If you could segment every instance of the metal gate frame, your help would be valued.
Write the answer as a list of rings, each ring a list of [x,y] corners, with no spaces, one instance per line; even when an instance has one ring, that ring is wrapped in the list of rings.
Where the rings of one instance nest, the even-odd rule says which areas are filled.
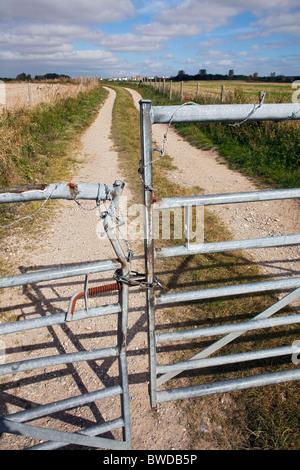
[[[117,341],[115,347],[84,351],[16,362],[0,365],[0,375],[6,375],[11,373],[85,361],[109,358],[117,358],[119,367],[119,385],[113,386],[29,409],[8,415],[0,418],[0,432],[21,435],[46,441],[30,448],[37,450],[57,449],[71,444],[76,445],[115,450],[131,450],[131,433],[128,378],[126,352],[127,346],[128,292],[128,285],[118,283],[107,287],[111,290],[116,289],[120,292],[118,303],[95,307],[88,309],[87,301],[89,296],[94,293],[93,288],[88,288],[88,274],[120,270],[123,276],[128,276],[129,264],[116,235],[114,217],[124,185],[122,181],[116,181],[111,187],[104,184],[64,183],[6,188],[0,188],[0,203],[22,202],[54,199],[81,200],[93,200],[100,208],[100,202],[110,201],[109,209],[101,214],[105,231],[117,256],[117,260],[109,260],[80,264],[48,270],[0,278],[0,288],[12,287],[85,275],[85,309],[74,311],[75,304],[72,305],[73,297],[70,303],[72,307],[67,313],[57,314],[9,323],[0,325],[0,336],[40,328],[63,324],[72,321],[78,321],[92,317],[100,317],[108,315],[118,315]],[[55,430],[29,424],[28,422],[58,412],[68,410],[106,398],[120,395],[121,403],[121,417],[74,433]],[[123,441],[96,436],[122,427]]]
[[[168,389],[158,391],[158,387],[185,370],[197,369],[217,365],[222,365],[285,355],[292,355],[296,349],[291,346],[231,355],[209,357],[242,334],[251,330],[300,322],[300,314],[269,318],[274,314],[300,296],[300,277],[294,278],[173,293],[157,294],[153,288],[147,290],[148,343],[150,378],[150,392],[151,406],[155,408],[157,403],[186,398],[190,398],[300,379],[300,369],[295,368],[290,370],[194,386]],[[300,234],[284,236],[213,243],[189,244],[189,224],[185,224],[185,245],[177,247],[154,248],[154,211],[179,207],[184,207],[186,221],[191,206],[205,206],[223,204],[299,198],[300,189],[275,190],[187,197],[174,197],[158,199],[154,192],[152,168],[152,125],[185,122],[237,122],[300,119],[300,104],[218,105],[197,105],[193,103],[186,103],[180,106],[152,106],[151,100],[140,100],[141,151],[141,174],[143,185],[144,219],[145,240],[144,244],[147,281],[150,286],[153,282],[155,271],[155,259],[175,256],[200,254],[269,247],[300,244]],[[235,324],[157,334],[155,320],[157,306],[179,304],[183,302],[232,296],[250,293],[273,291],[279,289],[295,289],[283,298],[256,316],[250,321]],[[174,364],[157,365],[157,344],[182,340],[224,334],[222,338],[186,361]]]

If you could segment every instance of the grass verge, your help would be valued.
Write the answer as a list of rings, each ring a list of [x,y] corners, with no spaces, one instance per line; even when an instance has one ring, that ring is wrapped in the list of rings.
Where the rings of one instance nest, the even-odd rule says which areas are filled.
[[[252,449],[276,449],[287,450],[296,449],[299,444],[299,391],[296,383],[289,383],[237,392],[184,401],[177,403],[184,412],[185,425],[189,428],[190,449],[197,449],[207,443],[208,448],[214,448],[231,450]],[[235,282],[244,283],[253,282],[265,279],[254,262],[241,252],[185,257],[161,260],[156,260],[156,274],[172,291],[219,286]],[[277,300],[276,295],[264,294],[201,302],[168,309],[157,309],[157,328],[161,331],[179,328],[205,327],[228,322],[246,321],[262,311]],[[133,194],[138,195],[134,202],[141,202],[141,183],[138,173],[140,154],[140,141],[139,116],[128,92],[121,87],[115,87],[117,97],[114,108],[112,136],[119,154],[125,181],[129,184]],[[275,361],[269,360],[251,363],[204,370],[200,373],[183,373],[174,380],[172,387],[191,385],[254,375],[271,371],[291,368],[291,357]],[[220,354],[233,354],[238,352],[283,346],[296,340],[298,331],[293,327],[278,329],[274,328],[267,331],[247,333],[226,348]],[[200,188],[182,188],[168,180],[166,173],[174,168],[171,158],[167,156],[154,165],[154,183],[157,197],[199,194]],[[169,346],[158,349],[158,361],[164,355],[170,363],[186,359],[210,344],[212,339],[181,343],[179,347]],[[206,210],[205,215],[205,242],[231,239],[231,234],[215,215]],[[171,245],[177,243],[182,244],[183,240],[170,240]],[[290,309],[284,309],[281,314],[287,313]]]
[[[46,183],[53,183],[68,177],[76,163],[75,148],[83,131],[91,124],[97,113],[101,104],[107,95],[107,91],[103,87],[99,86],[88,92],[79,94],[77,98],[71,98],[63,99],[53,105],[43,104],[31,110],[22,109],[14,112],[7,112],[0,117],[0,187],[6,187],[25,184]],[[33,212],[40,204],[28,204],[21,205],[0,205],[0,225],[9,224],[13,219]]]

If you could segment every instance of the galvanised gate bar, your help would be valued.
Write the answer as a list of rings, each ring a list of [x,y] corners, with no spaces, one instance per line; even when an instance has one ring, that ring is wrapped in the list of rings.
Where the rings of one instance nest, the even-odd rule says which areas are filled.
[[[209,357],[246,332],[275,326],[299,323],[300,315],[296,314],[270,318],[277,312],[292,302],[300,296],[300,276],[276,280],[172,293],[156,293],[153,288],[147,291],[148,332],[149,342],[150,390],[152,407],[156,407],[157,403],[179,399],[196,397],[300,379],[300,369],[291,365],[290,370],[192,386],[172,389],[169,384],[166,390],[157,390],[160,386],[184,371],[244,362],[273,357],[292,356],[296,348],[289,343],[284,347],[213,357]],[[180,106],[153,106],[150,100],[140,100],[140,108],[142,157],[141,162],[141,172],[145,210],[145,258],[147,281],[151,285],[155,272],[155,260],[159,258],[250,249],[296,245],[300,245],[300,234],[213,243],[190,243],[189,220],[191,206],[203,206],[300,198],[300,189],[294,189],[184,197],[172,197],[160,199],[158,194],[154,194],[152,168],[154,161],[152,155],[152,126],[161,123],[169,124],[183,122],[210,122],[243,123],[247,121],[287,120],[300,119],[300,104],[222,105],[197,105],[193,103],[186,103]],[[186,330],[157,334],[156,327],[157,308],[164,306],[179,305],[185,302],[223,298],[240,295],[288,289],[292,291],[249,321],[205,328]],[[185,232],[185,244],[181,246],[167,247],[154,247],[154,211],[178,208],[184,208]],[[178,363],[157,365],[157,345],[168,344],[181,340],[212,336],[223,336],[189,359]]]
[[[126,450],[131,448],[131,432],[126,352],[128,305],[128,285],[104,285],[102,291],[118,289],[118,303],[88,308],[88,297],[94,293],[95,288],[88,288],[88,278],[90,274],[120,270],[125,277],[130,268],[115,232],[114,216],[124,185],[121,181],[116,181],[111,187],[103,184],[64,183],[6,188],[0,189],[0,203],[35,201],[45,201],[51,199],[82,200],[92,200],[100,207],[100,203],[106,201],[110,203],[109,209],[101,214],[105,231],[118,259],[86,263],[0,278],[0,288],[31,285],[41,282],[83,276],[85,280],[84,296],[85,300],[85,309],[75,310],[75,304],[65,313],[48,314],[44,316],[0,325],[0,336],[35,329],[40,329],[96,317],[104,322],[107,315],[118,315],[115,347],[95,349],[19,361],[0,365],[0,376],[19,372],[60,365],[113,358],[118,361],[119,375],[119,384],[51,403],[44,404],[8,415],[0,418],[0,432],[20,435],[46,441],[30,448],[37,450],[57,449],[71,444],[97,448],[117,450]],[[42,417],[83,406],[92,404],[96,401],[115,396],[120,396],[120,417],[73,433],[32,425],[30,422]],[[122,441],[97,436],[121,428],[124,436]]]

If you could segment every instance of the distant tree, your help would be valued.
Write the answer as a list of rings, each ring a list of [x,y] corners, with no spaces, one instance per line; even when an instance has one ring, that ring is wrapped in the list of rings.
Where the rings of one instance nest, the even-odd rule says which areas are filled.
[[[207,70],[205,69],[200,69],[199,72],[200,77],[203,77],[207,75]]]
[[[179,70],[178,73],[178,78],[183,77],[185,75],[186,75],[184,70]]]
[[[35,78],[37,80],[53,80],[62,78],[66,79],[70,79],[70,76],[63,74],[59,74],[61,75],[54,73],[48,73],[44,75],[36,75]]]
[[[31,75],[27,75],[24,73],[20,73],[22,74],[17,75],[16,80],[21,81],[31,80]]]

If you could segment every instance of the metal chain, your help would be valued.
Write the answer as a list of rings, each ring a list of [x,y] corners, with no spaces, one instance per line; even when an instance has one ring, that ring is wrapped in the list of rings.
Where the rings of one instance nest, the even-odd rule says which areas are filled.
[[[263,93],[259,104],[257,105],[255,104],[253,108],[246,118],[244,119],[240,122],[233,124],[229,124],[230,127],[237,127],[248,121],[251,116],[262,106],[266,95],[266,93]]]
[[[101,203],[100,193],[101,189],[101,185],[102,184],[98,183],[98,191],[96,201],[96,206],[95,206],[91,208],[86,207],[81,204],[76,198],[76,195],[73,199],[76,204],[84,211],[88,211],[89,212],[93,211],[99,207]]]
[[[168,137],[168,133],[170,128],[172,124],[173,119],[176,113],[184,106],[191,104],[200,106],[200,105],[191,101],[189,101],[184,103],[176,109],[172,115],[168,124],[166,132],[164,135],[162,147],[161,149],[155,148],[154,147],[153,152],[159,152],[160,156],[152,160],[146,165],[142,166],[142,161],[140,161],[138,171],[140,178],[144,185],[145,189],[151,191],[151,192],[155,192],[155,188],[152,186],[147,186],[143,178],[143,171],[145,167],[159,160],[165,156],[165,149]]]

